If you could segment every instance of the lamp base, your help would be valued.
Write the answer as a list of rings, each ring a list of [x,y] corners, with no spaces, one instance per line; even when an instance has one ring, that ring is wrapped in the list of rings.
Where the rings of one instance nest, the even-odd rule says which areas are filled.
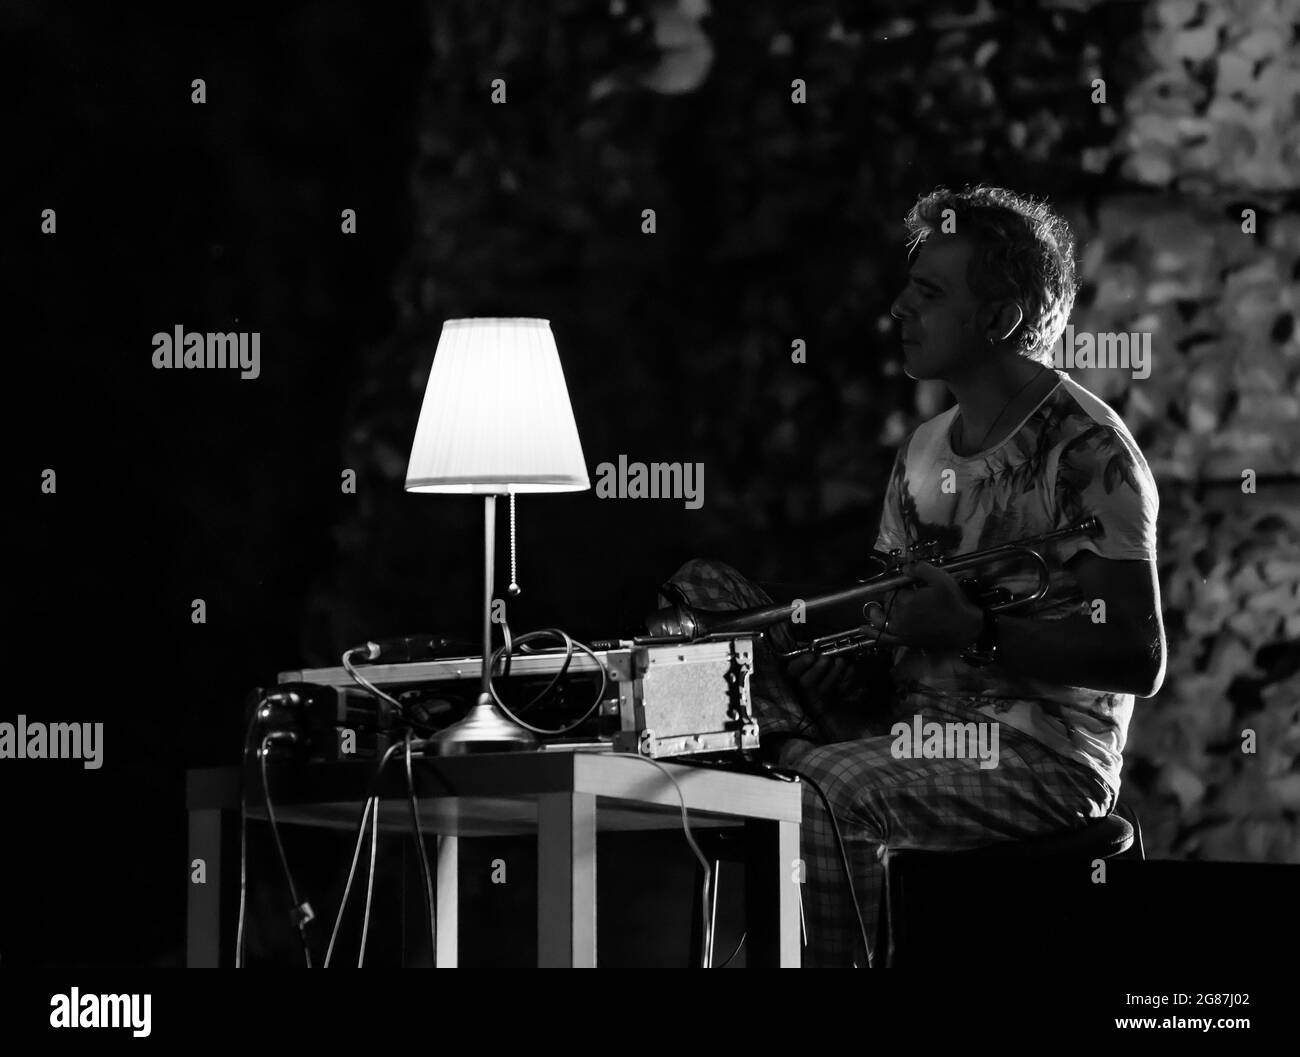
[[[464,719],[433,735],[429,740],[428,753],[441,756],[476,753],[492,753],[537,750],[540,744],[532,733],[509,719],[500,709],[490,694],[481,692],[477,701]]]

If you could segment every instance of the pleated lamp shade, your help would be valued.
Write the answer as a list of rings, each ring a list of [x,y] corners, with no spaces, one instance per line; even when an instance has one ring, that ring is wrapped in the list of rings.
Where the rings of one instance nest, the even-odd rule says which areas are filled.
[[[444,321],[415,435],[405,483],[406,491],[419,492],[494,494],[585,490],[591,486],[555,341],[548,320],[525,318],[469,318]]]

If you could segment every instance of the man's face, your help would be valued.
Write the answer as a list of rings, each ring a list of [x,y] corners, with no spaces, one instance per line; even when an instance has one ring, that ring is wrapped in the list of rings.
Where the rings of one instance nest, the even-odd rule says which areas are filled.
[[[972,251],[971,244],[965,239],[936,233],[927,238],[913,257],[907,284],[891,307],[891,313],[900,321],[905,373],[914,380],[947,378],[977,364],[988,346],[980,324],[981,301],[967,286],[967,269]]]

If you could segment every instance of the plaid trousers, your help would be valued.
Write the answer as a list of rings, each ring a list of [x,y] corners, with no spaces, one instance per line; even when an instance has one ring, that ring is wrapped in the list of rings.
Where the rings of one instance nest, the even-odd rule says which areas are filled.
[[[755,643],[750,699],[762,735],[794,734],[782,749],[779,763],[818,783],[839,822],[867,935],[874,955],[884,881],[883,859],[887,849],[959,850],[1066,830],[1110,813],[1115,800],[1105,785],[1082,765],[1058,755],[1016,729],[1000,725],[998,766],[982,769],[978,758],[897,759],[889,729],[898,720],[946,723],[990,719],[964,710],[956,700],[918,693],[896,693],[890,702],[866,701],[850,693],[838,701],[818,703],[787,675],[769,640],[783,651],[795,646],[789,627],[777,624]],[[807,938],[804,967],[845,967],[866,962],[831,822],[811,783],[803,782],[803,900]],[[670,579],[691,605],[713,609],[736,609],[773,604],[769,594],[731,567],[715,560],[695,559],[684,564]],[[659,595],[661,609],[672,601]]]

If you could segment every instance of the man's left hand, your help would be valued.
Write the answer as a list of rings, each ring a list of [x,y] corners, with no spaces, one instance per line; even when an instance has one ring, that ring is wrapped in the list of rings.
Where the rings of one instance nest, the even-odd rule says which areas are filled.
[[[880,627],[883,616],[887,614],[889,623],[878,639],[881,644],[911,646],[924,650],[957,651],[971,645],[979,636],[983,622],[983,611],[971,601],[953,576],[926,562],[912,562],[901,570],[917,578],[921,582],[896,592],[892,603],[883,599],[883,610],[872,610],[874,626]]]

